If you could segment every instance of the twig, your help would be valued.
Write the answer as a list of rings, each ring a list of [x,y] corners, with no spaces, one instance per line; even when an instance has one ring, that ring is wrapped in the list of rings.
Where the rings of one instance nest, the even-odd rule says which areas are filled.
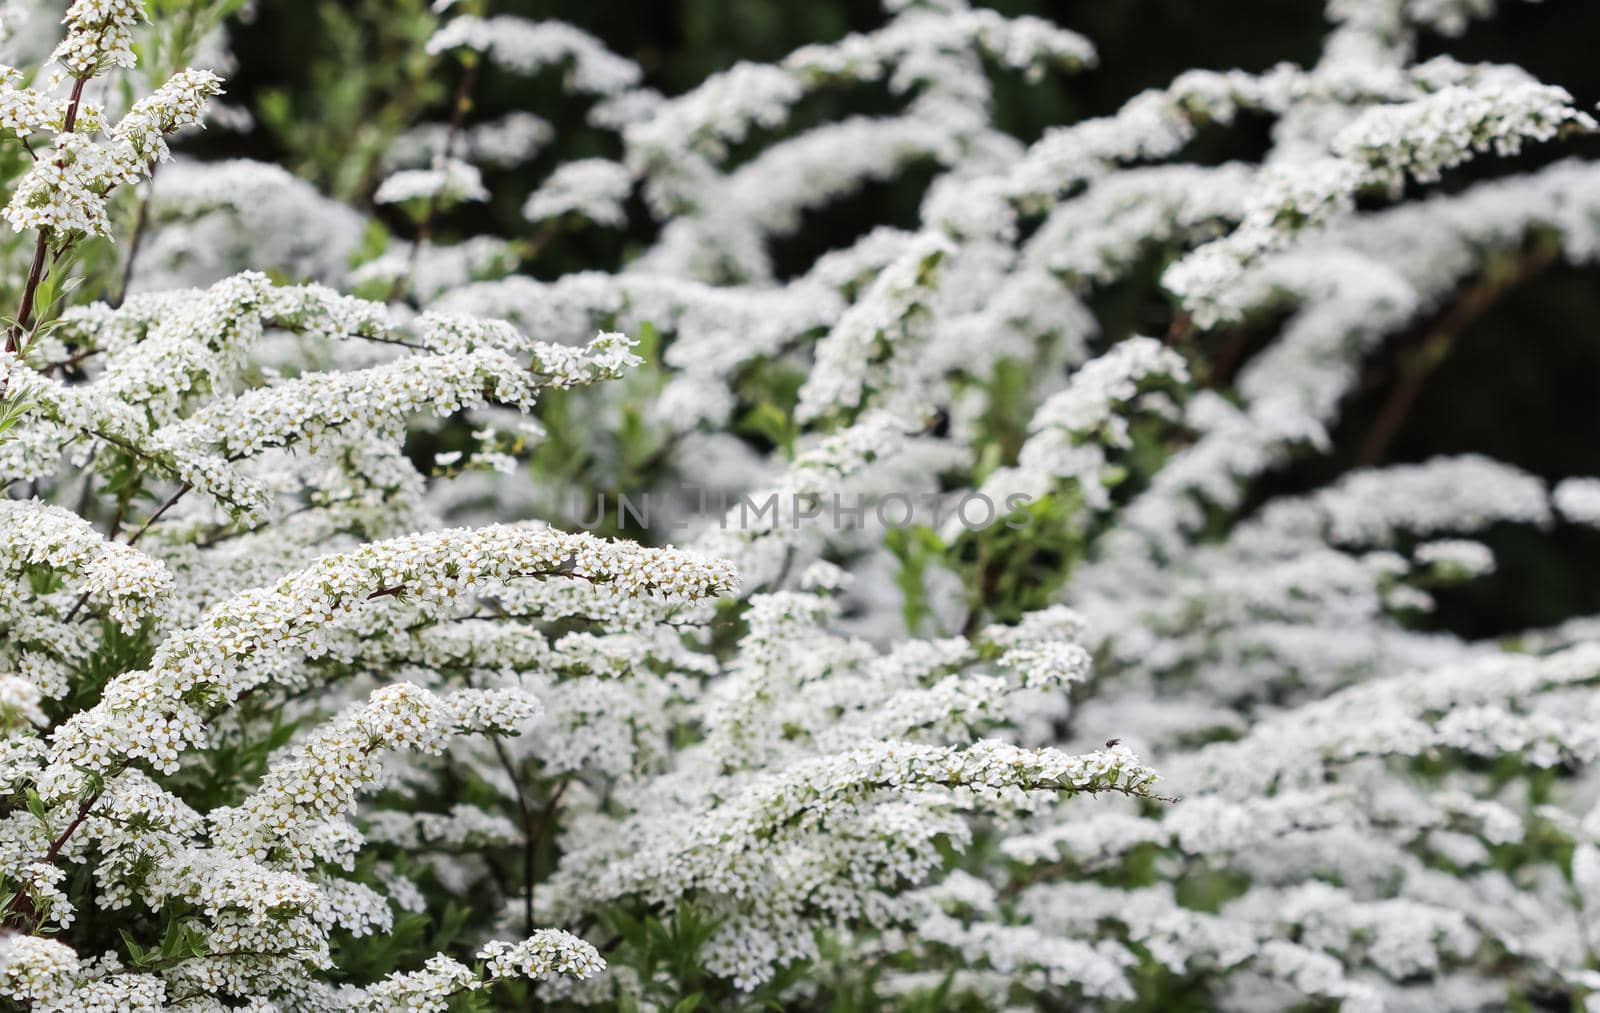
[[[397,277],[388,294],[388,301],[396,301],[402,297],[411,283],[422,249],[431,239],[433,225],[439,211],[444,186],[448,181],[450,163],[464,125],[466,113],[471,108],[471,92],[477,80],[479,63],[478,59],[469,59],[452,101],[452,116],[441,154],[441,161],[445,178],[430,197],[423,216],[418,225],[416,236],[410,249],[405,270]]]
[[[1170,347],[1177,344],[1194,330],[1194,322],[1190,314],[1180,311],[1174,318],[1163,338],[1163,344]]]
[[[562,780],[552,793],[541,813],[530,845],[526,850],[524,862],[527,881],[525,892],[525,927],[528,935],[532,935],[534,918],[534,892],[533,861],[549,827],[553,822],[555,811],[571,780]]]
[[[1448,355],[1458,337],[1501,298],[1509,289],[1546,269],[1557,260],[1557,250],[1546,244],[1522,254],[1507,271],[1487,273],[1456,300],[1410,353],[1402,358],[1400,379],[1376,415],[1357,452],[1355,462],[1358,467],[1371,467],[1381,462],[1415,404],[1427,380]]]
[[[1212,359],[1210,368],[1207,372],[1201,385],[1206,388],[1217,389],[1225,386],[1232,378],[1244,356],[1247,344],[1247,331],[1242,327],[1236,327],[1228,332]]]
[[[15,320],[7,330],[4,348],[6,352],[21,354],[24,350],[22,337],[31,330],[37,291],[43,279],[52,229],[40,227],[34,253]],[[86,76],[75,79],[63,125],[63,133],[70,133],[74,130],[83,92],[88,80]],[[0,377],[0,399],[4,398],[9,382],[9,374]]]
[[[48,865],[53,863],[72,836],[87,819],[103,794],[105,780],[120,774],[126,764],[122,764],[107,773],[101,781],[102,787],[83,799],[73,819],[60,835],[53,840],[42,859],[42,863]],[[18,905],[14,910],[25,917],[34,913],[36,909],[30,894],[25,887],[18,892],[16,899]]]
[[[151,161],[147,173],[147,181],[140,202],[134,230],[131,239],[128,254],[120,278],[118,292],[108,301],[112,308],[118,308],[123,304],[130,288],[137,258],[140,252],[149,226],[150,208],[153,201],[153,188],[155,175],[159,167],[159,163]]]
[[[46,372],[67,369],[82,362],[95,355],[100,354],[102,349],[91,347],[81,350],[62,360],[50,363],[45,366]]]
[[[511,783],[521,818],[523,834],[523,867],[524,935],[531,936],[533,931],[533,889],[535,832],[532,811],[522,787],[518,772],[499,737],[491,737],[491,742],[499,762]]]
[[[192,485],[185,484],[147,518],[128,540],[126,544],[130,546],[136,544],[157,520],[183,496],[192,489]],[[90,598],[88,592],[83,592],[72,608],[63,619],[63,624],[72,622]],[[125,497],[119,504],[118,509],[114,517],[108,538],[115,539],[128,502]]]
[[[92,465],[98,454],[98,446],[92,448],[84,470],[83,482],[76,505],[75,512],[81,517],[87,514],[94,488],[95,473],[92,469]]]
[[[40,229],[32,262],[15,322],[9,331],[6,345],[7,351],[17,351],[17,342],[21,336],[31,325],[36,293],[41,282],[48,253],[51,229]],[[75,79],[63,125],[63,133],[73,133],[83,93],[88,80],[87,76]]]
[[[177,503],[180,499],[192,489],[192,485],[186,484],[179,488],[176,492],[148,517],[129,539],[127,543],[130,546],[134,545],[164,513]]]

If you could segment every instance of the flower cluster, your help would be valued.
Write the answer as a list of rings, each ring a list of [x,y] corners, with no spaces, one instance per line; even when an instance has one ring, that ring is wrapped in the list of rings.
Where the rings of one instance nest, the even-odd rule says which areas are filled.
[[[626,220],[622,205],[632,188],[631,176],[625,167],[602,159],[584,159],[565,163],[530,196],[523,209],[523,215],[531,221],[538,222],[568,214],[578,214],[598,224],[621,225]]]
[[[67,33],[51,55],[51,60],[76,78],[87,78],[101,72],[108,67],[132,67],[136,61],[133,51],[133,27],[145,17],[143,6],[134,0],[75,0],[68,9],[63,23],[67,26]]]
[[[33,89],[17,90],[18,75],[7,67],[4,86],[4,120],[23,138],[45,130],[56,132],[53,143],[16,184],[3,215],[16,231],[42,230],[64,238],[80,234],[108,236],[107,197],[115,188],[146,178],[157,164],[170,158],[165,135],[200,121],[206,100],[221,92],[221,80],[208,70],[183,69],[151,94],[135,102],[99,143],[77,127],[105,129],[102,112],[83,98],[84,82],[110,68],[133,66],[132,27],[144,17],[142,5],[131,0],[74,0],[65,18],[69,31],[51,59],[76,82],[70,97],[56,101]]]

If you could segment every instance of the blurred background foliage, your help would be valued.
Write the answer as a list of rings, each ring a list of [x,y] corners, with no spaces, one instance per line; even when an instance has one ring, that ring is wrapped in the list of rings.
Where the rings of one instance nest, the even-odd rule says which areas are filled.
[[[1374,429],[1419,356],[1429,360],[1412,399],[1372,463],[1418,461],[1440,454],[1482,452],[1550,479],[1600,472],[1600,285],[1595,270],[1538,267],[1503,287],[1482,278],[1462,290],[1473,312],[1444,312],[1390,341],[1370,363],[1361,389],[1346,406],[1331,455],[1305,458],[1262,483],[1257,498],[1315,487],[1373,455]],[[434,27],[428,0],[298,0],[258,4],[251,23],[233,32],[239,65],[229,80],[229,100],[252,110],[257,124],[245,134],[211,130],[193,150],[207,157],[247,157],[277,162],[371,212],[400,240],[412,235],[408,220],[369,205],[389,142],[410,124],[448,121],[461,66],[428,58],[421,48]],[[1277,62],[1314,63],[1325,28],[1319,0],[997,0],[989,5],[1006,13],[1044,16],[1089,36],[1100,52],[1100,67],[1083,74],[996,78],[996,117],[1003,129],[1028,142],[1051,125],[1111,112],[1142,88],[1161,86],[1188,68],[1261,70]],[[572,22],[642,65],[648,85],[675,95],[740,60],[775,61],[798,46],[877,26],[885,19],[876,0],[496,0],[490,11]],[[1567,525],[1552,532],[1490,531],[1502,577],[1441,592],[1439,612],[1425,621],[1469,636],[1491,636],[1600,611],[1600,533]],[[557,139],[537,160],[510,173],[486,173],[494,201],[454,211],[434,229],[442,242],[485,231],[513,238],[532,231],[518,211],[524,199],[559,161],[619,154],[615,139],[585,125],[586,104],[564,95],[557,76],[513,77],[485,68],[474,89],[468,123],[520,108],[551,122]],[[1592,52],[1600,31],[1600,5],[1587,0],[1502,1],[1502,14],[1456,38],[1424,37],[1419,55],[1517,63],[1544,81],[1565,86],[1585,108],[1600,100],[1600,66]],[[808,216],[803,228],[774,251],[780,277],[800,273],[815,257],[879,225],[913,226],[932,166],[860,191]],[[521,270],[546,279],[578,269],[615,269],[654,238],[654,229],[640,204],[627,230],[567,232],[543,243]],[[1106,340],[1167,330],[1173,310],[1155,282],[1168,251],[1154,251],[1149,267],[1094,299]],[[1261,157],[1270,142],[1270,122],[1250,120],[1204,134],[1186,157],[1204,163]],[[1444,190],[1566,157],[1600,158],[1600,141],[1592,138],[1536,148],[1517,160],[1485,159],[1443,181]],[[801,106],[794,126],[893,108],[891,96],[859,91],[821,95]],[[1247,349],[1264,343],[1265,333],[1201,337],[1198,354],[1213,354],[1225,338]],[[1439,356],[1423,348],[1441,329],[1450,332]]]

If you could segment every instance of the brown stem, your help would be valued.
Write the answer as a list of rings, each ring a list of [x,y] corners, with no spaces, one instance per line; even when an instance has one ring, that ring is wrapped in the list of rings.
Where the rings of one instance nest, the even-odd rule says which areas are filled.
[[[23,337],[31,328],[37,290],[43,278],[52,230],[42,227],[38,232],[34,254],[24,286],[23,293],[15,319],[7,331],[4,351],[19,354],[23,351]],[[85,76],[75,79],[64,121],[63,133],[71,133],[74,129],[83,91],[89,78]],[[0,376],[0,399],[4,399],[10,379]]]
[[[1414,406],[1427,380],[1445,359],[1461,334],[1499,300],[1509,289],[1541,272],[1555,262],[1558,251],[1547,243],[1524,253],[1506,270],[1487,272],[1451,305],[1411,351],[1402,357],[1399,380],[1376,415],[1356,454],[1355,463],[1357,467],[1372,467],[1381,462]]]
[[[173,506],[188,492],[192,489],[192,485],[186,484],[181,487],[147,518],[128,540],[127,544],[131,546],[137,543],[140,539],[163,514]]]
[[[92,469],[93,462],[98,455],[98,447],[94,447],[91,451],[85,466],[83,480],[75,508],[75,512],[81,517],[87,514],[94,490],[94,483],[95,473]]]
[[[1246,330],[1240,326],[1228,332],[1212,359],[1211,367],[1206,374],[1202,386],[1213,389],[1224,387],[1229,383],[1243,358],[1248,343]]]
[[[43,859],[44,864],[52,863],[58,856],[60,852],[71,837],[89,816],[100,797],[101,792],[96,791],[82,802],[73,820],[53,842],[48,849]]]
[[[8,351],[17,351],[19,338],[31,326],[37,289],[42,280],[49,245],[50,229],[40,229],[32,262],[15,322],[8,333],[6,347]],[[89,77],[75,79],[64,120],[63,133],[73,133],[83,93]]]
[[[132,496],[133,485],[131,481],[119,497],[118,504],[112,518],[107,537],[107,541],[115,541],[119,532]],[[63,624],[71,623],[87,603],[89,598],[89,592],[85,591],[81,594],[72,608],[62,620]],[[140,534],[144,533],[141,528]]]
[[[103,788],[92,793],[82,801],[72,821],[51,843],[42,860],[44,865],[53,863],[74,833],[79,829],[89,816],[102,795]],[[7,918],[13,912],[24,917],[30,916],[37,910],[30,895],[25,888],[16,893],[15,905],[11,912],[7,912]],[[107,777],[116,776],[124,768],[120,767],[108,773]]]
[[[120,278],[118,290],[108,303],[114,308],[120,307],[125,300],[131,285],[137,259],[149,226],[150,210],[153,199],[153,186],[155,174],[160,164],[151,161],[147,173],[149,178],[140,201],[135,227],[130,243],[129,250]]]
[[[523,790],[516,766],[498,737],[492,737],[491,742],[500,765],[510,780],[521,819],[523,834],[522,870],[523,874],[524,936],[531,936],[533,931],[533,886],[536,833],[532,809]]]
[[[538,849],[553,821],[555,811],[570,781],[562,780],[552,793],[541,813],[530,844],[525,850],[524,861],[524,872],[526,880],[525,895],[525,923],[526,935],[532,935],[534,924],[534,862]]]
[[[1176,314],[1163,338],[1163,344],[1170,347],[1176,345],[1190,334],[1194,329],[1194,323],[1192,317],[1186,312],[1181,311]]]
[[[89,79],[88,75],[75,79],[64,121],[63,132],[70,133],[74,131],[76,119],[78,115],[82,94]]]
[[[16,319],[8,330],[5,347],[7,352],[16,352],[20,349],[22,335],[30,328],[37,289],[42,282],[48,251],[50,230],[41,228],[38,233],[34,254],[26,280]]]
[[[467,63],[452,101],[452,115],[442,151],[441,160],[446,177],[444,182],[448,182],[449,165],[464,125],[466,113],[471,108],[471,92],[476,82],[479,64],[478,59],[472,58]],[[409,252],[405,270],[394,282],[388,295],[388,302],[398,300],[404,295],[414,275],[422,248],[430,241],[434,222],[440,209],[444,183],[431,194],[423,216],[418,225],[416,235]]]
[[[45,367],[47,371],[66,370],[100,353],[102,349],[90,347],[83,349],[60,361],[50,363]]]

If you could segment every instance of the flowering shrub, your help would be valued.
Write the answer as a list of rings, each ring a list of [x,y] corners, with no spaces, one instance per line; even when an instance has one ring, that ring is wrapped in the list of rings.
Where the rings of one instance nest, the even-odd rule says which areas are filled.
[[[71,0],[59,42],[38,48],[50,4],[8,3],[0,97],[14,304],[0,372],[0,1004],[33,1011],[612,1009],[1600,1009],[1600,648],[1595,617],[1492,641],[1451,635],[1424,622],[1445,588],[1495,578],[1490,528],[1600,527],[1600,476],[1547,482],[1483,455],[1383,463],[1415,388],[1482,304],[1550,264],[1600,257],[1600,171],[1575,159],[1458,186],[1452,172],[1597,130],[1567,92],[1512,66],[1416,59],[1418,32],[1455,33],[1491,3],[1330,0],[1320,61],[1258,73],[1195,71],[1024,144],[995,125],[995,82],[1089,71],[1095,46],[1057,23],[948,0],[886,0],[883,25],[762,63],[740,62],[669,98],[599,37],[470,1],[394,4],[392,51],[344,71],[371,95],[408,93],[360,124],[306,123],[294,166],[170,156],[173,135],[250,118],[223,93],[246,4],[217,0]],[[772,251],[831,201],[933,167],[915,226],[874,228],[789,275]],[[1352,466],[1291,492],[1269,479],[1323,454],[1370,355],[1419,333],[1416,356]],[[481,115],[478,89],[554,73],[601,141],[514,194],[507,184],[564,139],[532,109]],[[544,271],[551,244],[645,221],[654,239],[610,270]],[[1108,322],[1100,297],[1152,268],[1166,300],[1149,336]],[[1184,160],[1199,133],[1270,120],[1272,148],[1260,162]],[[889,112],[829,118],[827,97],[864,93]]]

